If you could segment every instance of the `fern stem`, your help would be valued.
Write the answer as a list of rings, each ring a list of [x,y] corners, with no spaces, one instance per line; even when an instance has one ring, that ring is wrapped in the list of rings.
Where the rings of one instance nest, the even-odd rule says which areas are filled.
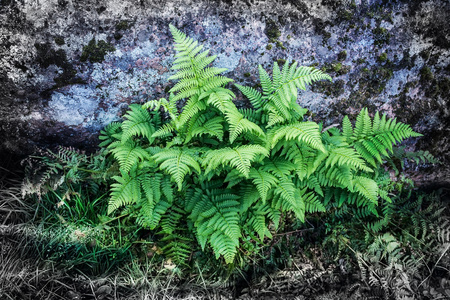
[[[311,228],[296,230],[288,232],[280,233],[272,235],[275,237],[276,236],[282,236],[289,235],[295,233],[311,231],[315,229],[316,228],[312,227]]]
[[[418,285],[418,288],[426,281],[431,277],[434,271],[437,266],[437,265],[442,258],[450,248],[450,244],[449,242],[446,248],[442,253],[438,260],[436,262],[431,270],[429,275]]]
[[[120,215],[114,218],[100,224],[104,225],[114,221],[123,217],[130,215],[130,213],[125,213],[127,214]]]

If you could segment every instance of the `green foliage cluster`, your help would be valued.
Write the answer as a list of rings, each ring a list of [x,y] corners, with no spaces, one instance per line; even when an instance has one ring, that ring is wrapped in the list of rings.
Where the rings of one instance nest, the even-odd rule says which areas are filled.
[[[142,105],[132,104],[121,122],[115,122],[106,127],[101,136],[104,154],[111,158],[118,167],[118,173],[113,178],[108,209],[110,214],[122,207],[132,210],[139,225],[159,233],[163,244],[162,250],[178,264],[184,264],[192,253],[192,246],[197,242],[203,250],[212,249],[217,258],[223,257],[228,264],[234,262],[246,241],[271,238],[283,215],[293,216],[304,223],[306,215],[329,211],[356,211],[358,216],[379,216],[379,206],[391,203],[386,186],[389,179],[380,175],[381,166],[394,150],[393,146],[407,138],[421,136],[406,125],[377,112],[372,118],[366,108],[361,111],[354,126],[346,116],[340,128],[327,128],[306,119],[307,110],[297,103],[298,89],[304,90],[307,84],[321,80],[331,80],[330,76],[316,69],[286,62],[281,69],[275,61],[271,76],[259,65],[259,73],[262,90],[240,85],[235,85],[250,101],[252,108],[237,109],[232,101],[236,95],[224,86],[233,80],[221,75],[226,69],[209,66],[215,58],[199,44],[171,25],[170,29],[175,41],[176,59],[172,68],[177,72],[168,79],[178,81],[170,91],[169,99],[152,100]]]

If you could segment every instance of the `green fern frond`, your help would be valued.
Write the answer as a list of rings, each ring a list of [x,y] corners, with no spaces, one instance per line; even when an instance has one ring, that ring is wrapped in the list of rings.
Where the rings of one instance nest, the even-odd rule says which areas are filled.
[[[235,108],[228,111],[225,117],[229,124],[230,130],[230,143],[233,143],[238,137],[241,133],[246,132],[253,134],[263,139],[265,138],[265,134],[260,127],[256,124],[244,118],[244,116]]]
[[[257,205],[248,210],[248,215],[246,219],[245,220],[245,225],[257,233],[261,241],[263,241],[266,236],[270,238],[272,237],[272,235],[268,229],[267,227],[266,220],[266,215],[268,214],[267,210],[263,209],[266,208],[259,205]]]
[[[246,177],[248,177],[252,163],[259,160],[257,159],[261,156],[268,156],[269,154],[267,150],[261,146],[257,145],[244,145],[233,148],[228,147],[217,150],[211,150],[207,152],[205,157],[203,160],[203,166],[206,167],[205,173],[208,173],[217,169],[220,165],[225,166],[230,166],[233,168],[235,168]]]
[[[204,123],[200,126],[196,126],[192,131],[192,135],[193,137],[200,136],[207,134],[211,136],[212,137],[216,137],[221,141],[222,141],[224,133],[223,127],[222,123],[226,120],[221,116],[217,116],[211,119],[210,119],[205,122],[205,120],[203,120]]]
[[[312,192],[310,192],[306,193],[306,189],[305,189],[301,191],[302,193],[302,197],[305,204],[305,211],[309,213],[320,212],[324,212],[327,210],[326,209],[324,205],[320,200],[316,193]]]
[[[152,118],[147,110],[143,109],[141,105],[134,104],[130,105],[130,109],[124,117],[125,119],[122,124],[122,132],[123,130],[121,141],[124,145],[131,137],[136,136],[142,136],[147,138],[151,144],[153,140],[152,135],[155,131],[155,128],[152,122]]]
[[[157,130],[152,134],[152,138],[162,138],[172,136],[172,134],[175,130],[175,129],[172,124],[166,123]]]
[[[241,235],[239,224],[239,207],[238,196],[231,194],[223,194],[216,196],[203,194],[197,190],[197,201],[190,215],[197,230],[197,237],[203,250],[208,240],[214,251],[217,259],[222,254],[228,264],[234,260]]]
[[[372,202],[372,203],[377,204],[378,200],[378,186],[376,182],[372,179],[366,177],[360,176],[355,176],[352,183],[353,183],[353,190],[359,193],[366,198]]]
[[[273,90],[271,78],[270,77],[263,67],[260,65],[258,65],[258,68],[261,85],[263,90],[263,94],[266,95],[270,94]]]
[[[268,159],[264,160],[264,165],[262,168],[262,170],[269,172],[281,179],[285,177],[290,175],[296,168],[295,164],[291,162],[281,158],[276,158],[272,159]]]
[[[267,172],[262,170],[261,168],[258,169],[252,168],[249,173],[249,177],[250,177],[257,188],[259,193],[261,197],[262,203],[265,203],[267,198],[268,191],[274,186],[275,186],[278,181],[278,178]]]
[[[177,267],[182,266],[188,266],[187,262],[191,255],[193,251],[192,244],[193,241],[189,238],[183,235],[179,234],[166,234],[160,241],[166,244],[161,249],[165,256],[171,259],[172,261]]]
[[[118,141],[108,145],[115,158],[119,163],[120,168],[125,172],[129,172],[133,166],[137,166],[141,162],[146,160],[150,160],[151,158],[150,154],[144,149],[138,146],[136,142],[130,141],[123,143]]]
[[[108,214],[110,214],[115,210],[120,207],[125,205],[135,203],[141,199],[141,188],[139,179],[135,177],[130,176],[126,171],[121,170],[121,176],[114,176],[113,178],[116,182],[111,185],[111,197],[108,204]]]
[[[200,99],[202,99],[208,97],[207,102],[208,105],[211,105],[215,107],[224,114],[226,114],[235,109],[235,106],[232,100],[235,96],[232,92],[226,89],[218,87],[219,88],[212,89],[207,92],[205,92],[200,95]]]
[[[156,163],[160,164],[159,167],[162,170],[166,171],[178,185],[178,190],[181,191],[183,184],[184,178],[187,174],[191,174],[195,170],[199,173],[201,172],[199,163],[198,162],[199,158],[195,154],[194,150],[179,148],[169,148],[162,151],[152,156]]]
[[[354,149],[345,147],[338,147],[329,151],[329,155],[325,163],[326,167],[337,165],[338,166],[342,166],[346,165],[351,167],[354,169],[361,170],[367,172],[373,172],[372,168],[367,167],[364,160],[361,157]]]
[[[121,134],[118,133],[121,131],[121,123],[119,122],[111,122],[110,124],[106,126],[103,130],[100,131],[100,135],[99,138],[102,142],[99,145],[99,147],[106,147],[115,141],[119,139],[121,139]]]
[[[271,129],[273,131],[273,135],[271,135],[270,146],[272,150],[278,142],[283,139],[287,141],[294,140],[304,143],[313,148],[321,151],[326,153],[326,150],[323,145],[321,136],[319,130],[318,124],[314,122],[298,122],[300,123],[295,123],[278,127]]]
[[[348,120],[344,119],[345,130],[344,134],[346,137],[349,144],[353,145],[362,157],[373,166],[376,166],[374,158],[380,163],[382,162],[382,156],[389,156],[386,150],[393,151],[393,146],[407,138],[412,137],[418,137],[422,135],[413,131],[409,125],[396,121],[396,119],[387,119],[385,113],[380,119],[378,112],[376,114],[372,123],[367,109],[363,109],[358,116],[352,136],[349,138],[351,127]]]
[[[263,105],[263,103],[262,94],[258,91],[253,88],[236,84],[235,85],[249,100],[255,110],[261,109]]]
[[[277,183],[274,192],[275,196],[273,202],[274,207],[283,211],[294,211],[295,215],[301,222],[305,222],[305,203],[300,190],[296,188],[292,181],[287,179],[283,179]]]

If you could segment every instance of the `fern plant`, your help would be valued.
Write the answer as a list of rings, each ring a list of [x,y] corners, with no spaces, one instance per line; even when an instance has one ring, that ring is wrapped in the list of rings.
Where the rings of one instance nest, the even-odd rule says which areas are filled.
[[[170,257],[178,264],[185,263],[192,245],[196,241],[203,250],[212,249],[217,258],[224,257],[226,264],[234,261],[242,244],[248,237],[269,238],[277,227],[282,213],[293,215],[304,222],[306,214],[349,206],[361,209],[367,214],[376,214],[380,198],[389,203],[388,193],[380,187],[377,169],[391,153],[393,145],[407,138],[420,136],[407,125],[377,114],[372,119],[366,109],[361,111],[354,126],[344,117],[342,130],[335,128],[323,130],[321,125],[306,119],[307,110],[297,103],[298,89],[304,90],[307,84],[321,80],[331,80],[330,76],[316,69],[286,62],[281,69],[275,61],[271,76],[259,65],[259,72],[262,90],[239,85],[235,85],[250,101],[252,108],[238,109],[232,102],[236,95],[225,86],[233,80],[221,75],[226,69],[210,66],[216,56],[211,56],[195,41],[170,24],[177,52],[172,69],[177,71],[169,80],[179,80],[170,91],[170,98],[149,101],[143,105],[132,104],[122,123],[112,123],[101,132],[102,146],[119,167],[111,188],[108,212],[112,213],[122,207],[135,207],[137,222],[144,227],[157,231],[164,236],[160,241]],[[186,224],[181,230],[176,224]],[[161,118],[163,112],[168,118]]]

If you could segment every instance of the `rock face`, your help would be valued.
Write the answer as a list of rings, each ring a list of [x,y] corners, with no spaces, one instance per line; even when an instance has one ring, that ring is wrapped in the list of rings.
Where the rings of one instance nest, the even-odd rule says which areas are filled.
[[[311,65],[326,71],[334,78],[332,83],[317,83],[300,94],[299,103],[312,111],[313,117],[329,125],[341,120],[344,114],[355,115],[363,106],[372,111],[378,110],[409,124],[426,137],[410,141],[412,147],[428,150],[445,162],[449,162],[450,25],[450,6],[447,0],[413,1],[335,0],[297,1],[175,0],[107,0],[85,1],[63,0],[1,0],[0,5],[0,97],[3,104],[0,108],[0,153],[26,155],[38,149],[58,145],[74,146],[91,151],[95,150],[99,130],[112,121],[118,120],[128,105],[167,96],[167,91],[174,84],[166,79],[173,73],[170,69],[174,54],[168,24],[172,23],[193,38],[198,40],[217,57],[215,65],[230,70],[225,75],[244,85],[256,85],[258,76],[257,66],[271,67],[274,61],[295,60],[301,65]],[[239,92],[237,102],[244,102]]]

